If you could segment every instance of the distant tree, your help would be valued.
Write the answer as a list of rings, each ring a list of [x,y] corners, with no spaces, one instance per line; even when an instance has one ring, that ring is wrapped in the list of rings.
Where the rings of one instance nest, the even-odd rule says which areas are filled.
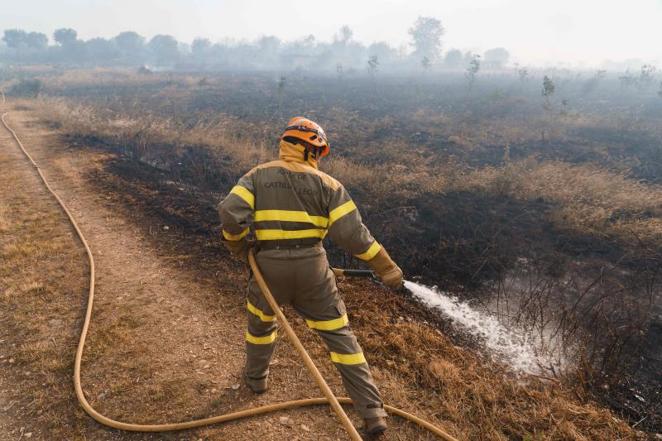
[[[490,68],[499,69],[503,68],[504,65],[506,65],[510,57],[509,53],[506,49],[502,47],[490,49],[484,53],[484,64]]]
[[[64,47],[71,46],[77,41],[77,33],[74,29],[68,28],[62,28],[56,30],[53,34],[54,40],[60,45]]]
[[[528,78],[528,72],[527,68],[523,67],[524,68],[519,68],[517,72],[518,73],[518,77],[520,81],[520,82],[525,83]]]
[[[110,56],[101,47],[100,43],[96,40],[91,46],[77,38],[77,33],[74,29],[66,28],[62,28],[56,30],[53,34],[53,38],[59,46],[59,52],[61,57],[61,61],[69,61],[80,62],[87,58],[97,59],[100,61],[105,61],[104,58]],[[89,50],[96,51],[96,54],[91,54]]]
[[[545,108],[549,110],[551,107],[550,99],[554,94],[556,87],[552,79],[546,75],[545,75],[543,79],[543,85],[541,93],[545,100]]]
[[[281,40],[274,36],[263,36],[257,41],[257,45],[261,52],[272,53],[276,53],[279,49],[281,45]]]
[[[638,83],[641,88],[647,87],[653,82],[656,71],[657,70],[655,66],[646,64],[641,67],[640,74],[638,79]]]
[[[432,64],[432,63],[429,57],[425,56],[424,56],[421,61],[421,64],[424,70],[426,71],[430,69]]]
[[[342,79],[344,74],[343,64],[339,62],[336,65],[336,72],[339,79]]]
[[[606,75],[606,70],[598,70],[594,75],[585,82],[582,88],[582,92],[586,94],[592,92],[605,77]]]
[[[27,34],[25,42],[28,48],[39,50],[43,50],[47,48],[48,44],[48,38],[45,34],[36,32],[31,32]]]
[[[633,86],[637,84],[637,79],[628,69],[624,74],[618,77],[619,81],[620,82],[622,87],[626,87]]]
[[[290,57],[290,58],[307,57],[314,55],[316,46],[316,41],[315,36],[311,34],[303,38],[290,42],[284,46],[283,50],[283,54]]]
[[[395,62],[398,58],[398,51],[394,48],[390,46],[385,42],[377,42],[372,44],[368,48],[368,54],[372,56],[376,56],[380,62],[384,65]]]
[[[192,41],[191,49],[194,54],[202,54],[208,51],[212,46],[212,44],[210,40],[205,38],[197,38]]]
[[[9,30],[4,30],[3,38],[2,39],[9,48],[15,49],[19,49],[27,46],[27,32],[23,30],[17,29],[11,29]]]
[[[469,65],[466,70],[465,75],[468,81],[469,89],[472,88],[481,65],[480,62],[480,55],[474,54],[471,58]]]
[[[191,53],[194,59],[200,62],[205,60],[209,55],[211,51],[212,45],[211,40],[204,38],[197,38],[193,40],[191,47]]]
[[[264,36],[257,41],[258,57],[264,67],[273,69],[279,62],[280,48],[282,43],[280,39],[274,36]]]
[[[461,51],[456,49],[452,49],[446,53],[444,61],[444,65],[449,68],[458,68],[462,65],[463,59],[463,55]]]
[[[368,65],[370,73],[373,75],[378,71],[379,65],[379,59],[377,55],[373,55],[369,57],[368,61]]]
[[[662,80],[659,85],[658,93],[657,93],[659,97],[661,97],[662,99]]]
[[[16,55],[21,60],[25,54],[32,55],[46,49],[48,45],[48,38],[44,33],[28,32],[18,29],[4,30],[2,41],[3,40],[7,46],[7,47],[14,50]]]
[[[351,40],[353,36],[353,32],[349,26],[345,25],[340,28],[340,29],[335,37],[335,41],[339,43],[344,45],[348,44]]]
[[[420,59],[427,57],[432,62],[440,58],[442,45],[441,40],[444,33],[444,29],[440,20],[432,17],[418,17],[412,28],[409,29],[409,33],[412,39],[412,45],[414,48],[414,56]]]
[[[147,46],[150,51],[154,56],[157,63],[162,64],[169,64],[177,61],[179,54],[178,42],[175,38],[169,35],[155,35],[149,42]]]
[[[137,60],[141,58],[145,45],[145,38],[132,31],[126,31],[119,34],[115,37],[113,39],[123,58]]]
[[[117,58],[118,54],[118,50],[113,41],[102,38],[93,38],[84,43],[87,55],[91,59],[102,63]]]
[[[353,31],[347,26],[343,26],[334,37],[334,41],[331,45],[319,44],[313,49],[313,56],[317,61],[317,66],[321,66],[325,65],[331,67],[333,61],[342,63],[347,66],[356,67],[364,65],[366,59],[369,55],[366,51],[365,46],[353,40]]]

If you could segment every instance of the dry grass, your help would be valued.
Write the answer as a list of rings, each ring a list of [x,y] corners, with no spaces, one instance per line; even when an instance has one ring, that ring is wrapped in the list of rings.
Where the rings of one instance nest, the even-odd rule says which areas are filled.
[[[462,439],[481,440],[559,440],[638,439],[627,424],[596,404],[577,398],[582,390],[534,379],[519,379],[509,376],[505,371],[466,350],[453,345],[451,341],[427,324],[400,315],[404,307],[401,300],[379,293],[382,302],[369,302],[371,288],[363,284],[362,289],[346,290],[347,300],[353,313],[352,320],[373,366],[396,375],[409,383],[411,389],[419,391],[421,395],[420,407],[427,415],[433,415]]]
[[[350,188],[364,189],[372,197],[380,200],[405,199],[425,193],[436,194],[457,190],[479,191],[495,194],[503,194],[522,200],[544,199],[557,205],[553,218],[559,227],[589,234],[614,236],[630,241],[634,235],[646,242],[662,245],[662,188],[637,182],[627,177],[624,172],[609,171],[594,165],[580,165],[554,161],[524,160],[498,167],[488,166],[471,170],[453,161],[441,164],[432,163],[410,146],[388,145],[383,148],[397,153],[402,159],[381,165],[358,163],[349,158],[335,157],[323,162],[323,168]],[[149,115],[138,117],[134,115],[105,115],[97,108],[78,104],[62,99],[41,101],[40,107],[42,116],[66,126],[68,132],[105,139],[118,145],[132,146],[139,156],[148,154],[151,149],[163,145],[181,146],[193,145],[205,147],[229,161],[234,170],[247,170],[261,162],[275,157],[274,143],[264,136],[248,139],[240,134],[260,132],[260,129],[226,115],[218,115],[214,121],[202,122],[191,128],[182,127],[173,120]]]
[[[600,236],[608,235],[625,240],[632,240],[635,236],[646,243],[662,246],[662,187],[643,184],[626,177],[624,173],[612,172],[593,165],[577,165],[560,162],[550,161],[540,163],[534,160],[522,161],[498,168],[488,167],[471,172],[464,176],[462,183],[454,187],[506,195],[522,200],[530,200],[541,199],[552,203],[557,207],[553,215],[553,220],[560,228]]]
[[[2,191],[0,195],[2,201],[0,212],[0,300],[1,317],[5,324],[10,323],[5,339],[7,347],[3,347],[3,356],[12,356],[15,362],[2,368],[4,380],[12,384],[5,399],[18,402],[8,414],[18,418],[28,414],[30,421],[27,431],[56,439],[79,439],[83,436],[76,427],[78,423],[65,428],[61,420],[64,414],[73,422],[75,410],[70,405],[74,399],[70,381],[72,354],[70,350],[75,344],[75,325],[79,304],[59,294],[81,287],[83,268],[76,270],[69,265],[71,261],[80,257],[78,249],[54,204],[38,192],[24,191]],[[14,163],[0,178],[0,188],[10,188],[23,180]],[[18,439],[18,431],[4,435]],[[9,348],[9,342],[14,342],[17,346]]]
[[[10,227],[10,223],[8,213],[8,207],[0,201],[0,232],[4,233],[8,231]]]

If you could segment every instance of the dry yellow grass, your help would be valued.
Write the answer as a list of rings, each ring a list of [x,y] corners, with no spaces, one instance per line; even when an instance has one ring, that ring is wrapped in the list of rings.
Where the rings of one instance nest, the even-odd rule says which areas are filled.
[[[399,155],[400,160],[380,165],[358,163],[350,159],[337,156],[323,162],[323,168],[349,187],[367,189],[371,195],[385,199],[414,197],[423,193],[433,194],[451,191],[477,191],[505,195],[522,200],[542,199],[556,204],[552,219],[558,227],[586,234],[607,235],[630,241],[635,237],[648,243],[662,244],[662,190],[659,186],[643,184],[627,177],[624,172],[611,171],[589,164],[573,164],[556,161],[539,162],[533,159],[519,161],[498,167],[488,166],[470,170],[454,162],[439,164],[431,163],[409,146],[387,145],[383,147],[392,155]],[[68,132],[100,138],[146,150],[159,144],[205,146],[211,151],[228,158],[233,169],[246,171],[260,162],[274,158],[276,154],[275,141],[263,138],[246,139],[241,133],[260,133],[259,129],[228,115],[220,115],[212,122],[203,122],[191,128],[182,127],[170,119],[153,116],[106,115],[98,108],[81,105],[65,99],[43,99],[38,107],[42,116],[66,126]]]
[[[498,168],[486,167],[467,174],[457,188],[462,188],[504,194],[518,199],[527,200],[542,199],[555,204],[557,208],[553,211],[553,220],[559,227],[600,236],[610,235],[626,240],[632,240],[635,236],[648,243],[662,245],[662,190],[660,186],[642,184],[626,177],[623,173],[608,171],[592,165],[578,165],[552,161],[538,163],[536,160],[522,161]]]
[[[69,379],[71,363],[68,349],[75,344],[75,327],[78,302],[58,294],[83,288],[82,269],[72,269],[69,263],[79,257],[79,250],[55,205],[39,192],[28,189],[4,191],[10,187],[5,184],[22,185],[25,171],[16,170],[18,164],[13,164],[0,176],[0,199],[0,290],[0,315],[7,332],[3,336],[2,355],[13,359],[12,364],[5,363],[0,383],[4,382],[4,398],[15,405],[5,414],[17,419],[29,414],[29,425],[23,422],[27,432],[48,436],[41,439],[80,439],[79,424],[72,416],[77,412],[70,405],[74,397]],[[19,432],[8,432],[3,434],[9,439],[19,438]],[[65,414],[69,421],[65,430],[62,419]]]

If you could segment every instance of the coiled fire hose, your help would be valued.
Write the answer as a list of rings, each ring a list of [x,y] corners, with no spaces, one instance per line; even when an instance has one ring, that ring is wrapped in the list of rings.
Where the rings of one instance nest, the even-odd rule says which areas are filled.
[[[81,362],[93,311],[95,288],[95,264],[91,248],[68,207],[51,187],[38,165],[28,152],[13,129],[8,125],[5,112],[0,118],[4,126],[11,134],[17,145],[36,170],[45,186],[57,201],[69,220],[86,252],[89,266],[89,285],[87,306],[79,341],[75,355],[74,376],[74,385],[77,398],[84,411],[96,421],[106,426],[117,429],[136,432],[161,432],[181,430],[216,424],[287,409],[309,406],[329,404],[336,413],[353,441],[358,441],[362,439],[340,405],[353,403],[350,398],[336,398],[300,341],[273,297],[257,265],[252,250],[249,256],[249,262],[257,282],[283,328],[321,389],[325,397],[289,401],[271,404],[211,417],[184,422],[156,424],[136,424],[118,421],[101,414],[92,407],[85,396],[81,383]],[[429,422],[395,407],[384,405],[387,412],[401,417],[414,423],[447,441],[458,441],[454,437]],[[353,270],[334,270],[338,274],[351,275]],[[3,105],[5,101],[4,94],[0,91]]]

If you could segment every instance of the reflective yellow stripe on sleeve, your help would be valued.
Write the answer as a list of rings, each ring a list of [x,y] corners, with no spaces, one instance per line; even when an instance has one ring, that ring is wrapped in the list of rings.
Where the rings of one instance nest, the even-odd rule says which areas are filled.
[[[349,322],[346,314],[344,314],[340,317],[335,319],[322,321],[305,320],[309,328],[318,330],[323,331],[332,331],[340,329],[348,325]]]
[[[259,318],[263,322],[272,322],[276,320],[276,317],[273,315],[268,315],[256,307],[249,301],[247,301],[247,310],[251,313]]]
[[[331,352],[330,355],[332,362],[347,365],[354,365],[359,364],[366,363],[366,360],[362,352],[350,354],[342,354]]]
[[[257,229],[255,233],[257,240],[265,241],[268,240],[283,240],[292,239],[315,238],[323,238],[327,235],[327,230],[317,229],[295,230],[292,231],[275,229],[262,229],[264,230]]]
[[[329,212],[329,227],[339,219],[357,209],[355,203],[351,200],[347,201]]]
[[[230,233],[223,229],[222,232],[224,238],[229,241],[238,241],[245,237],[249,232],[249,228],[244,229],[241,233],[235,235]]]
[[[322,216],[316,216],[310,215],[305,211],[275,210],[257,210],[255,213],[254,221],[258,222],[263,221],[299,222],[304,223],[309,223],[322,228],[326,228],[329,223],[329,219]]]
[[[264,345],[273,343],[276,338],[278,332],[274,331],[270,334],[266,336],[260,337],[255,336],[251,334],[247,331],[245,335],[245,338],[247,342],[258,345]]]
[[[235,185],[229,193],[236,195],[246,202],[253,210],[254,207],[255,196],[246,188],[239,185]]]
[[[374,241],[370,246],[364,253],[358,254],[357,253],[356,257],[362,260],[366,261],[370,260],[375,257],[382,247],[381,246],[377,241]]]

